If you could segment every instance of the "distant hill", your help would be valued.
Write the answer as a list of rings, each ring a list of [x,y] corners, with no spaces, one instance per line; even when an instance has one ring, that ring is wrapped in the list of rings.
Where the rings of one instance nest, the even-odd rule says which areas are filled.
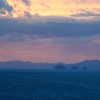
[[[63,68],[67,70],[69,69],[73,70],[77,68],[77,70],[85,69],[86,70],[100,70],[100,60],[86,60],[78,63],[72,64],[65,64],[61,62],[57,63],[34,63],[27,61],[29,62],[25,62],[18,60],[14,61],[12,61],[0,62],[0,68],[3,69],[62,69]],[[55,66],[58,65],[63,65],[59,67],[60,66]],[[62,67],[63,66],[65,67]]]
[[[18,60],[14,61],[12,61],[0,62],[0,68],[3,69],[51,69],[58,63],[33,63],[28,61],[26,62]]]
[[[4,62],[0,62],[0,68],[7,69],[21,69],[34,68],[34,67],[33,63],[29,62],[25,62],[18,60],[16,61],[10,61]]]
[[[71,69],[80,69],[78,67],[74,66],[72,66]]]
[[[94,69],[100,69],[100,60],[87,60],[74,64],[68,64],[67,67],[71,67],[75,66],[79,68],[77,69],[91,69],[89,70]]]

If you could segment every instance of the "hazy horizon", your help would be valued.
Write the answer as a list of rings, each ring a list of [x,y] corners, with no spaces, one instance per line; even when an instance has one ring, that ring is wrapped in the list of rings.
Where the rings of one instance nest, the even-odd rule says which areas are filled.
[[[85,60],[84,60],[77,62],[69,63],[63,62],[33,62],[29,61],[17,60],[13,60],[1,61],[0,62],[11,62],[18,61],[25,62],[38,63],[46,63],[57,64],[58,63],[58,64],[62,63],[67,64],[74,64],[86,61],[100,61],[99,59],[90,59],[92,60],[87,59]]]

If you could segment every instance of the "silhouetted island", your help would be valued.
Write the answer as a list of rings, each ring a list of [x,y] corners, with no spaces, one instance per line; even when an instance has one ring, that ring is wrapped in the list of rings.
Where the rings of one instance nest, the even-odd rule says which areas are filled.
[[[66,67],[62,65],[56,65],[56,66],[52,68],[56,69],[65,69]]]
[[[87,67],[83,67],[83,69],[87,69]]]
[[[71,69],[80,69],[76,66],[72,66],[74,67],[71,67]]]

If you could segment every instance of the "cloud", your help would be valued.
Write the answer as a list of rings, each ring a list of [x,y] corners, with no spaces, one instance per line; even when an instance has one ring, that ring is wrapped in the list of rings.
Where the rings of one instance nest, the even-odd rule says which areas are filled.
[[[89,4],[94,3],[92,4],[96,3],[100,3],[100,0],[80,0],[85,3],[91,3]]]
[[[70,16],[77,17],[100,17],[100,14],[96,14],[92,12],[90,12],[84,11],[83,13],[75,14],[76,15],[72,15]]]
[[[1,0],[0,1],[0,8],[3,8],[5,5],[5,3]]]
[[[52,0],[45,0],[47,1],[43,0],[42,1],[40,0],[3,0],[5,1],[1,1],[1,10],[3,11],[0,11],[0,16],[4,16],[8,17],[8,16],[12,18],[18,18],[22,17],[26,18],[26,17],[30,18],[28,20],[36,18],[34,16],[36,15],[44,17],[46,16],[48,17],[53,16],[68,17],[73,18],[78,20],[80,18],[76,16],[71,16],[74,15],[79,15],[84,14],[84,11],[95,14],[95,16],[99,14],[100,14],[100,2],[99,0],[93,1],[95,0],[89,1],[91,0],[54,0],[56,1]],[[87,19],[88,21],[89,17],[90,16],[84,16],[88,18],[84,18],[85,20]],[[91,19],[96,19],[96,17],[94,18]],[[83,19],[82,16],[81,18]],[[97,21],[98,19],[97,17]],[[34,21],[33,22],[34,24]]]
[[[17,38],[18,37],[21,39],[20,37],[24,37],[26,35],[30,37],[36,38],[37,37],[42,38],[57,37],[74,37],[89,36],[98,35],[100,34],[100,30],[99,25],[100,27],[100,23],[99,21],[97,22],[98,21],[90,22],[75,22],[77,21],[73,22],[74,21],[69,22],[69,21],[65,23],[66,22],[55,22],[39,23],[26,23],[22,21],[9,19],[0,19],[0,36],[6,35],[8,34],[12,35],[13,39],[12,40]],[[13,37],[15,36],[16,38]]]
[[[12,10],[12,7],[8,5],[6,5],[4,0],[0,0],[0,16],[8,16],[10,11]]]
[[[94,44],[95,43],[100,45],[100,38],[96,40],[94,40]]]

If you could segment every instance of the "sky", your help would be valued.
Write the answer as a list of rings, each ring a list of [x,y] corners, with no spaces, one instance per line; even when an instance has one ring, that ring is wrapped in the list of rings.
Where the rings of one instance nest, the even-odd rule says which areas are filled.
[[[39,63],[40,62],[47,62],[54,63],[59,62],[70,63],[74,63],[79,62],[85,60],[91,60],[96,59],[100,60],[100,0],[0,0],[0,61],[9,61],[18,60],[35,62]]]

